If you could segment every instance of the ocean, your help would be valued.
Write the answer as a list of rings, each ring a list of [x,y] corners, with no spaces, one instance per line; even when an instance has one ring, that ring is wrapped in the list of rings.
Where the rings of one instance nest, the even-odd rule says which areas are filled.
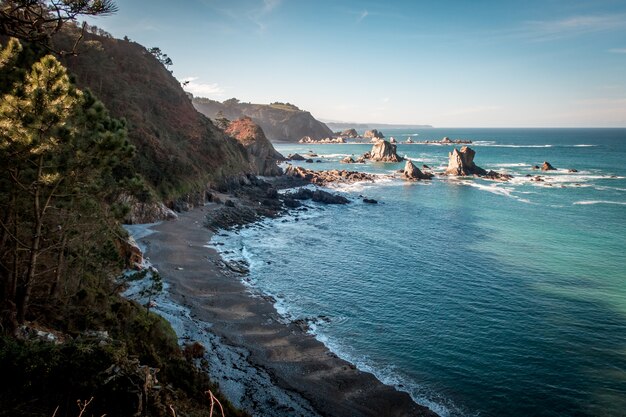
[[[252,270],[247,280],[250,290],[274,296],[277,309],[289,320],[310,319],[312,332],[334,352],[402,390],[444,416],[626,416],[626,129],[422,129],[384,131],[398,140],[470,139],[477,166],[514,175],[513,181],[502,183],[470,178],[442,178],[412,183],[386,176],[403,167],[404,163],[339,164],[344,155],[358,156],[371,148],[369,144],[322,145],[280,144],[275,146],[281,154],[315,152],[322,163],[294,163],[313,169],[349,169],[381,174],[377,182],[331,186],[353,200],[348,206],[325,206],[309,203],[310,209],[213,237],[225,257],[245,259]],[[445,168],[451,146],[398,144],[397,153],[439,171]],[[558,171],[539,172],[531,168],[548,160]],[[362,196],[379,200],[376,205],[362,203]],[[544,176],[544,182],[531,181],[527,174]]]

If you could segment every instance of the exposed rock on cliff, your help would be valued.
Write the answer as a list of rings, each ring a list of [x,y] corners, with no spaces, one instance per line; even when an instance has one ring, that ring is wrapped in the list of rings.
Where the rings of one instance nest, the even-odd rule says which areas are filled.
[[[256,123],[260,125],[268,139],[272,141],[283,141],[296,142],[301,138],[308,136],[314,140],[332,137],[333,133],[325,124],[315,119],[309,112],[301,110],[295,106],[283,103],[261,104],[242,103],[235,99],[226,100],[223,103],[205,98],[193,98],[193,105],[199,112],[212,119],[223,117],[233,120],[245,116],[252,118]]]
[[[369,130],[364,133],[364,138],[377,139],[383,139],[384,137],[383,133],[378,131],[377,129],[371,129],[373,130]]]
[[[403,178],[410,180],[425,180],[433,178],[433,174],[429,173],[424,173],[415,166],[411,160],[407,160],[403,172]]]
[[[270,141],[266,138],[264,133],[260,126],[255,123],[251,118],[246,116],[230,123],[225,132],[236,139],[243,145],[247,152],[252,168],[252,172],[257,175],[270,176],[282,175],[282,170],[277,166],[277,162],[282,161],[286,158],[276,151]]]
[[[448,175],[462,176],[483,175],[487,173],[485,170],[475,165],[474,161],[475,151],[464,145],[460,150],[460,151],[455,148],[449,154],[449,163],[445,173]]]
[[[544,161],[540,169],[543,171],[556,170],[549,162],[545,161]]]
[[[373,145],[372,150],[368,153],[364,154],[364,158],[370,159],[374,161],[387,162],[399,162],[404,159],[396,154],[396,145],[391,143],[387,141],[381,140]]]

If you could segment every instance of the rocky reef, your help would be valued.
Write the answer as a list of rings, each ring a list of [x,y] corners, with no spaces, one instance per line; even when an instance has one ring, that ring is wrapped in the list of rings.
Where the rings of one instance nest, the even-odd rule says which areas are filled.
[[[300,167],[289,165],[285,171],[285,175],[301,179],[314,184],[320,185],[324,185],[335,182],[340,182],[349,183],[363,181],[374,181],[374,176],[366,173],[355,171],[340,170],[318,171],[310,170]]]

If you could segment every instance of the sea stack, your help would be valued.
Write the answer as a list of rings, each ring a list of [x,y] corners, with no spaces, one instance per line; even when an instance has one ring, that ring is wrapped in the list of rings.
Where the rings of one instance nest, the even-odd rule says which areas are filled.
[[[413,164],[411,160],[407,160],[403,172],[403,177],[408,180],[425,180],[433,178],[433,174],[429,173],[425,173],[423,172]]]
[[[380,140],[380,141],[374,144],[370,153],[369,158],[374,161],[387,162],[399,162],[404,159],[396,154],[396,145],[384,140]]]
[[[450,175],[459,176],[486,175],[486,171],[480,167],[476,166],[474,162],[475,151],[464,145],[460,150],[460,151],[455,148],[449,154],[449,164],[444,174]]]
[[[381,132],[376,129],[371,129],[373,130],[369,130],[364,133],[364,138],[378,139],[382,139],[385,137],[382,132]]]

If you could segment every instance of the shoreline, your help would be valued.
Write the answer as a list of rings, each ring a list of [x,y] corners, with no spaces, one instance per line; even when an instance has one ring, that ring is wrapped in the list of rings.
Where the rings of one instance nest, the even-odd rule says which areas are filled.
[[[213,232],[203,226],[205,214],[215,205],[210,204],[181,214],[178,219],[149,226],[153,233],[138,239],[146,248],[145,254],[159,271],[168,288],[168,296],[187,312],[181,321],[190,320],[198,324],[196,331],[188,331],[178,336],[203,343],[207,349],[208,364],[204,368],[226,396],[236,405],[256,415],[355,416],[437,416],[434,412],[414,402],[409,395],[383,383],[370,373],[358,370],[353,364],[339,358],[312,335],[294,323],[285,324],[270,298],[253,296],[241,280],[242,275],[224,268],[224,261],[218,252],[208,244]],[[179,332],[180,323],[174,326]]]

